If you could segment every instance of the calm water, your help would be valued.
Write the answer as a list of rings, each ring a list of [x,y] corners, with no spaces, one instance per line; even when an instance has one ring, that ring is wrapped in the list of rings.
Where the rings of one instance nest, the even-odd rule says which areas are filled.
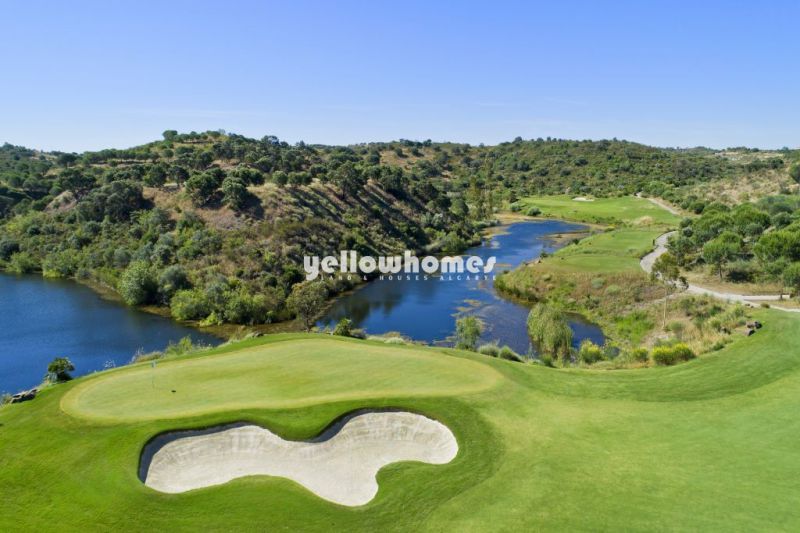
[[[219,344],[220,340],[174,322],[167,318],[134,310],[115,302],[104,300],[89,288],[70,281],[47,280],[37,276],[14,276],[0,273],[0,372],[0,390],[12,393],[39,384],[46,372],[47,364],[56,356],[68,356],[76,367],[75,376],[102,369],[109,361],[118,366],[127,363],[138,350],[151,351],[163,349],[170,341],[176,341],[188,335],[194,340],[207,344]]]
[[[350,318],[359,327],[372,334],[396,331],[417,340],[446,345],[455,328],[455,319],[465,313],[477,315],[484,323],[483,342],[497,340],[501,345],[506,344],[519,353],[527,354],[531,347],[525,326],[529,308],[501,297],[495,292],[492,281],[442,281],[436,277],[428,280],[376,280],[337,300],[323,319],[317,324],[321,327],[331,326],[344,317]],[[509,226],[506,234],[496,236],[480,245],[466,251],[464,255],[477,255],[485,259],[496,255],[498,262],[494,274],[511,269],[526,261],[538,257],[543,251],[552,252],[554,248],[551,238],[556,234],[580,230],[583,226],[557,221],[520,222]],[[582,340],[588,338],[600,345],[605,341],[600,327],[572,315],[570,324],[574,332],[573,343],[577,347]]]

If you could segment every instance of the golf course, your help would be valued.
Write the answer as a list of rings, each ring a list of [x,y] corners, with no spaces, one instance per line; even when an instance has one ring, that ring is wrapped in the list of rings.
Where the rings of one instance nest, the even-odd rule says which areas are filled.
[[[797,441],[800,436],[800,354],[792,345],[800,333],[800,320],[791,314],[759,309],[765,327],[755,336],[739,339],[722,350],[678,366],[611,372],[580,369],[555,369],[506,361],[454,349],[402,346],[315,334],[284,334],[250,339],[204,352],[116,369],[45,389],[35,401],[0,408],[0,481],[3,487],[2,530],[117,528],[142,531],[168,529],[221,531],[240,528],[370,531],[602,530],[795,530],[800,524]],[[151,439],[164,432],[243,422],[260,426],[287,440],[310,440],[345,414],[368,408],[402,410],[421,414],[448,427],[458,441],[458,455],[446,464],[395,462],[377,472],[378,494],[364,506],[343,506],[326,500],[283,477],[253,476],[178,494],[165,494],[145,486],[137,475],[142,450]]]

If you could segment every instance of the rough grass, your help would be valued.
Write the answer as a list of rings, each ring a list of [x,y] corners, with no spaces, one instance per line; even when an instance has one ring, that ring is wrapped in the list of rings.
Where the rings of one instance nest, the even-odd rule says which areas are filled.
[[[262,398],[277,398],[266,382],[262,391],[250,390],[254,405],[201,415],[193,405],[182,406],[188,417],[152,420],[145,409],[163,410],[170,397],[128,404],[128,416],[141,421],[108,423],[73,417],[60,409],[61,401],[88,383],[119,380],[127,373],[136,381],[141,367],[122,369],[49,389],[32,402],[0,408],[0,482],[3,488],[2,530],[205,530],[403,531],[638,530],[796,530],[800,525],[797,442],[800,437],[800,352],[796,348],[800,317],[769,311],[757,311],[765,327],[752,337],[742,338],[722,350],[676,367],[618,371],[554,370],[450,350],[391,347],[368,342],[295,335],[245,341],[243,352],[254,353],[263,343],[265,376],[286,390],[299,386],[298,398],[316,395],[318,386],[355,395],[319,397],[300,407],[276,407]],[[136,476],[139,451],[151,436],[168,429],[205,426],[233,420],[248,420],[270,428],[287,438],[309,438],[346,411],[367,406],[395,406],[422,412],[446,422],[460,441],[460,454],[450,465],[397,464],[380,471],[378,497],[363,508],[346,508],[324,501],[294,483],[280,478],[252,477],[180,495],[164,495],[144,487]],[[239,364],[217,365],[214,371],[186,380],[185,386],[202,390],[207,398],[225,398],[240,381],[247,388],[250,377]],[[349,386],[361,388],[367,379],[395,385],[352,389],[322,380],[311,388],[306,373],[326,356],[339,368],[331,382],[349,374],[363,376]],[[176,376],[214,360],[249,358],[234,346],[225,348],[229,355],[203,355],[175,362]],[[442,365],[430,364],[429,358],[455,365],[458,378],[495,384],[465,392]],[[418,383],[440,380],[435,396],[419,397]],[[297,343],[305,348],[282,358]],[[113,394],[113,386],[97,392]],[[99,395],[93,405],[102,408]]]

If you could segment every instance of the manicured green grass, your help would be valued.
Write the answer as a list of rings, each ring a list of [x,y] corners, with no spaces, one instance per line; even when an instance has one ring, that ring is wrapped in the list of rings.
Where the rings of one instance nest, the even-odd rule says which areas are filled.
[[[553,256],[545,261],[546,266],[558,270],[565,270],[579,272],[609,272],[640,271],[639,260],[652,249],[655,238],[663,233],[663,229],[637,228],[622,228],[617,230],[596,234],[582,240],[577,244],[570,245],[557,251]]]
[[[591,201],[582,201],[574,200],[572,196],[541,196],[525,198],[521,201],[524,206],[522,212],[532,205],[540,208],[543,216],[593,223],[607,224],[622,223],[649,223],[670,226],[678,223],[680,218],[644,199],[632,196],[613,198],[598,198]]]
[[[741,339],[719,352],[676,367],[617,371],[558,370],[503,361],[449,349],[393,347],[367,342],[297,334],[268,337],[218,351],[228,355],[203,355],[159,364],[163,383],[177,383],[176,394],[148,394],[147,365],[120,369],[49,389],[32,402],[0,408],[0,484],[3,488],[0,530],[199,530],[428,531],[637,530],[797,530],[800,525],[800,452],[800,349],[800,317],[763,309],[756,314],[765,325],[755,336]],[[253,477],[179,495],[160,494],[143,486],[136,476],[139,452],[148,439],[162,431],[239,420],[257,422],[289,438],[310,438],[343,412],[370,406],[402,407],[434,416],[453,429],[460,444],[459,456],[447,466],[406,463],[389,466],[379,473],[380,490],[375,500],[360,508],[339,507],[317,497],[297,484],[280,478]],[[109,414],[120,414],[126,421],[107,421]]]
[[[565,247],[544,262],[539,270],[552,270],[562,272],[582,272],[599,273],[634,272],[640,270],[639,259],[651,250],[655,238],[678,224],[680,218],[645,199],[632,196],[613,198],[599,198],[592,201],[578,201],[569,196],[541,196],[525,198],[522,202],[525,206],[538,206],[542,211],[542,216],[586,222],[619,226],[618,228],[585,238],[578,244]]]
[[[180,418],[202,414],[252,408],[278,408],[297,407],[334,401],[387,396],[452,396],[489,388],[499,379],[499,375],[472,361],[442,357],[437,353],[413,347],[398,350],[389,346],[356,344],[336,338],[318,337],[246,348],[233,353],[165,361],[153,366],[146,364],[85,380],[64,396],[61,402],[62,409],[71,415],[95,420],[128,421]]]

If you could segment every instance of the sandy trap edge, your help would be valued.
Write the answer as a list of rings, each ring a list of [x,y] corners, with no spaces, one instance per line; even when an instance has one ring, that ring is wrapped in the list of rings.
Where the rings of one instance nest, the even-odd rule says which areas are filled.
[[[426,416],[400,409],[363,409],[346,414],[335,421],[317,436],[309,440],[295,441],[286,440],[266,429],[248,422],[238,422],[201,429],[173,431],[160,434],[149,441],[142,450],[139,467],[139,479],[149,487],[162,492],[175,493],[226,483],[236,478],[253,475],[269,475],[291,479],[323,498],[336,503],[352,506],[363,505],[373,499],[378,490],[376,474],[383,466],[400,461],[418,461],[436,464],[449,463],[458,454],[458,443],[448,427]]]

